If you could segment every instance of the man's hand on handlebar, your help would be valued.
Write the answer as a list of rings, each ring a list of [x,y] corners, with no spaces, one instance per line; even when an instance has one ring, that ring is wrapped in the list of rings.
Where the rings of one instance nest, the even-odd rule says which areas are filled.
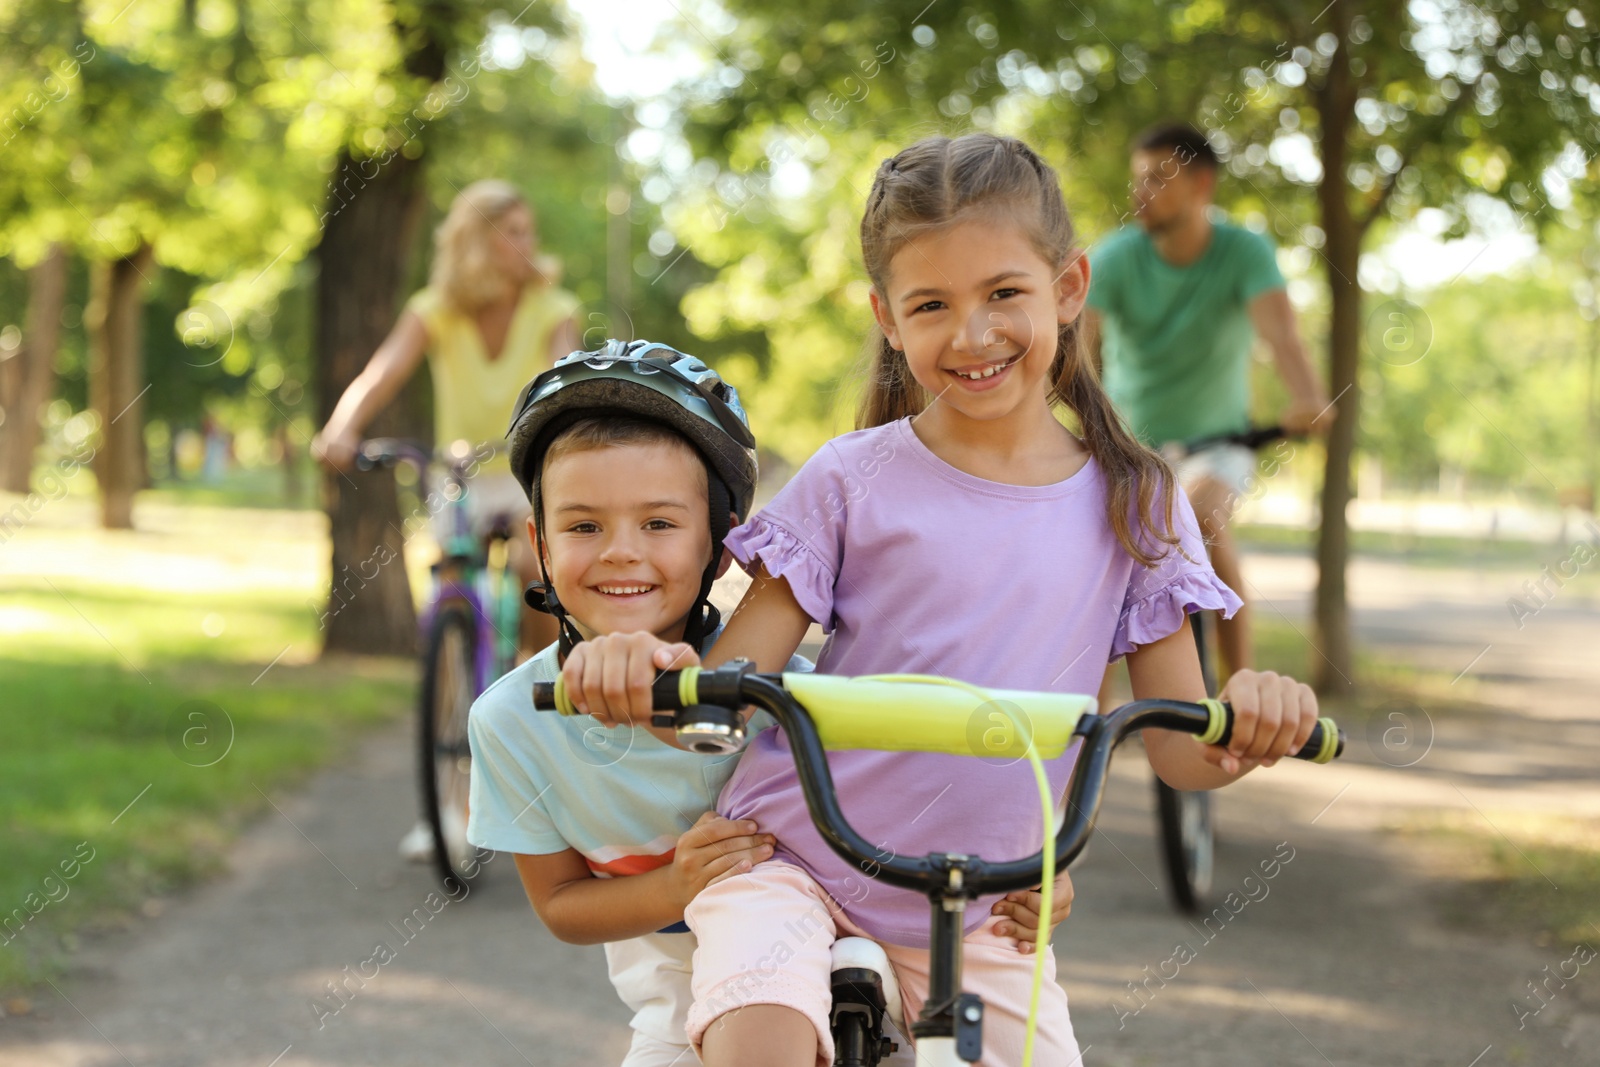
[[[1013,892],[994,904],[991,910],[992,915],[1007,915],[1009,920],[996,925],[994,933],[1016,939],[1018,951],[1027,954],[1033,952],[1039,935],[1041,895],[1038,888]],[[1068,870],[1062,870],[1053,883],[1052,911],[1046,937],[1048,942],[1054,930],[1070,913],[1075,893]]]
[[[578,645],[567,659],[562,672],[566,690],[576,708],[608,728],[630,722],[648,728],[651,724],[653,702],[651,686],[662,671],[700,665],[699,655],[686,643],[667,643],[649,632],[597,636]]]
[[[1325,435],[1331,427],[1337,415],[1337,406],[1319,400],[1291,403],[1282,414],[1279,421],[1287,435],[1292,437],[1317,436]]]
[[[1203,758],[1227,774],[1238,776],[1258,766],[1273,766],[1278,759],[1296,752],[1306,744],[1318,719],[1318,701],[1310,687],[1291,678],[1274,673],[1244,670],[1234,673],[1218,698],[1232,706],[1235,718],[1227,747],[1209,745],[1202,747]]]

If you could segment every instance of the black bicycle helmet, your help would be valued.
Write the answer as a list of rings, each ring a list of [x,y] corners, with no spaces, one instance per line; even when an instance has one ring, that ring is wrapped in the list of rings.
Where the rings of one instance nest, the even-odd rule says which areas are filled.
[[[706,461],[713,553],[685,629],[684,640],[697,650],[720,621],[720,614],[708,601],[732,513],[747,518],[757,481],[756,443],[735,389],[698,359],[658,342],[608,340],[601,350],[572,352],[525,386],[517,400],[507,434],[511,471],[528,494],[541,541],[544,534],[539,482],[544,456],[551,442],[573,423],[586,416],[624,413],[662,423],[685,437]],[[551,613],[561,625],[560,652],[564,658],[582,639],[558,599],[540,556],[542,588],[530,587],[527,598],[530,607]]]

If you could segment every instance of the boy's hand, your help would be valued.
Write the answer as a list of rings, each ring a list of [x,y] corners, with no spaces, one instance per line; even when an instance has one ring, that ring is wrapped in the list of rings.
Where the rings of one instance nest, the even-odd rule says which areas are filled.
[[[992,907],[991,914],[1010,916],[1009,921],[996,924],[995,934],[1014,938],[1018,943],[1018,950],[1023,953],[1034,952],[1040,925],[1039,911],[1042,900],[1040,892],[1036,889],[1010,893]],[[1053,882],[1052,911],[1047,939],[1070,912],[1075,892],[1068,872],[1064,869]]]
[[[698,665],[699,657],[689,645],[682,643],[668,644],[650,633],[638,632],[597,637],[579,644],[568,657],[562,671],[566,689],[578,711],[593,716],[602,726],[613,727],[626,722],[649,727],[652,708],[651,685],[663,671]]]
[[[1317,699],[1309,686],[1275,673],[1244,670],[1236,673],[1230,678],[1219,698],[1233,707],[1234,723],[1228,746],[1205,746],[1202,753],[1205,759],[1225,772],[1237,776],[1257,766],[1273,766],[1278,759],[1296,752],[1307,742],[1318,717]]]
[[[678,840],[672,866],[674,891],[685,908],[698,892],[713,881],[748,871],[756,864],[772,857],[775,840],[774,835],[757,833],[757,823],[748,820],[732,821],[712,812],[706,812]]]

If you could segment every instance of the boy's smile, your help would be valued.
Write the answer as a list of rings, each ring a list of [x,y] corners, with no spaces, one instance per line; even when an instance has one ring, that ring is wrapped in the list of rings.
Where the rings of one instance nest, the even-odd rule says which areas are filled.
[[[563,452],[549,461],[541,480],[546,532],[546,565],[558,596],[583,636],[644,631],[670,641],[681,639],[687,616],[696,601],[711,549],[706,472],[701,458],[686,444],[636,443]]]

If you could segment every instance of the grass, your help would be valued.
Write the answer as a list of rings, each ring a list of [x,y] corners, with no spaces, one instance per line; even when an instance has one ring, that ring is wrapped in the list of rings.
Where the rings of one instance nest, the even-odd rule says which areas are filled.
[[[1358,646],[1355,652],[1358,687],[1354,695],[1321,698],[1327,713],[1338,720],[1348,736],[1354,739],[1369,718],[1390,711],[1396,703],[1437,708],[1453,708],[1463,712],[1484,710],[1485,706],[1477,698],[1477,684],[1473,678],[1454,679],[1448,673],[1426,670],[1393,658],[1371,648]],[[1252,618],[1258,669],[1275,671],[1304,681],[1312,677],[1314,651],[1303,628],[1299,630],[1281,619],[1257,610]]]
[[[136,534],[93,531],[87,511],[63,500],[0,550],[0,783],[0,990],[21,989],[57,974],[80,934],[132,922],[150,900],[220,871],[226,848],[245,821],[268,806],[266,798],[345,754],[360,730],[408,713],[416,671],[411,661],[359,660],[317,663],[317,621],[307,604],[325,579],[320,516],[143,504]]]
[[[1498,811],[1492,814],[1492,829],[1483,819],[1456,812],[1432,822],[1408,826],[1407,832],[1421,834],[1452,849],[1465,876],[1455,883],[1443,903],[1446,917],[1462,925],[1531,934],[1539,944],[1568,948],[1581,941],[1600,948],[1600,819],[1583,819],[1563,814]]]
[[[1478,539],[1375,530],[1350,530],[1351,557],[1386,560],[1427,567],[1478,567],[1529,568],[1531,577],[1536,577],[1540,566],[1547,563],[1554,565],[1570,557],[1573,546],[1569,541],[1553,542],[1512,539]],[[1292,527],[1269,525],[1240,525],[1235,528],[1240,545],[1247,550],[1259,552],[1315,552],[1316,532]]]

